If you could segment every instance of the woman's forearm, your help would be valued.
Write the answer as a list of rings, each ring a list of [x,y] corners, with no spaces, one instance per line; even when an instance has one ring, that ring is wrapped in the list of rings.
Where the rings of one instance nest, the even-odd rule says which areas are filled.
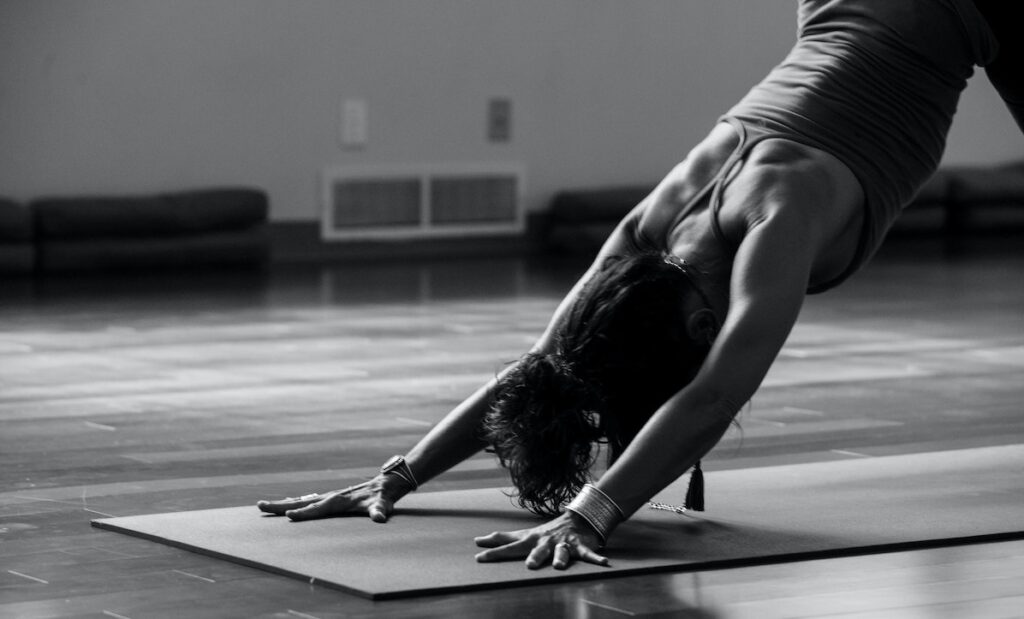
[[[785,342],[800,312],[816,255],[820,234],[801,214],[817,202],[805,202],[817,194],[809,189],[806,196],[798,193],[791,204],[798,204],[794,215],[777,211],[747,232],[736,254],[731,277],[728,312],[722,328],[696,377],[686,386],[666,401],[645,425],[617,462],[599,481],[598,487],[613,499],[627,518],[657,493],[680,476],[719,441],[740,409],[756,392]]]
[[[631,515],[652,497],[682,475],[717,444],[729,426],[738,408],[724,400],[710,397],[700,398],[685,390],[661,407],[638,434],[615,464],[601,478],[596,485],[617,503],[626,518]]]
[[[410,450],[406,455],[406,460],[417,479],[418,483],[422,484],[470,457],[486,446],[481,431],[482,421],[490,405],[490,394],[497,380],[496,377],[480,388],[455,408]],[[502,373],[507,372],[507,367]]]
[[[511,364],[454,409],[407,453],[406,460],[420,484],[440,474],[478,452],[486,446],[481,430],[483,420],[491,404],[491,393],[499,380],[517,365]],[[593,265],[574,286],[556,310],[545,331],[530,350],[534,355],[549,352],[554,348],[554,333],[587,280],[597,268]]]

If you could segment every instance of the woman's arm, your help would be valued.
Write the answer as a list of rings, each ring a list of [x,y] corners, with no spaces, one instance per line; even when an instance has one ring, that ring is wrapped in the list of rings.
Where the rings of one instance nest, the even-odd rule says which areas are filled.
[[[498,380],[514,366],[510,366],[458,406],[411,449],[405,458],[420,483],[433,478],[474,454],[485,446],[479,434],[479,429],[490,404],[490,394]],[[583,288],[607,258],[625,251],[629,245],[626,238],[632,218],[640,214],[639,206],[612,233],[589,268],[579,279],[558,306],[545,330],[531,349],[531,353],[543,353],[551,351],[555,344],[555,333]]]
[[[489,393],[497,379],[492,379],[454,409],[407,453],[406,463],[420,485],[468,458],[484,447],[479,432],[480,423],[489,405]],[[374,478],[356,486],[323,494],[314,494],[274,501],[261,501],[256,504],[261,511],[277,515],[285,515],[293,520],[309,520],[364,512],[377,522],[385,522],[391,514],[395,503],[414,489],[401,476],[379,474]]]
[[[736,254],[730,285],[730,306],[725,323],[697,377],[659,408],[613,466],[595,486],[617,504],[626,518],[688,469],[717,443],[740,408],[756,391],[789,334],[801,309],[819,237],[798,208],[777,210],[750,227]],[[526,567],[538,568],[550,559],[555,569],[564,569],[575,559],[606,565],[607,559],[593,553],[601,539],[578,514],[568,511],[542,526],[522,531],[493,533],[477,539],[477,544],[490,549],[477,554],[478,561],[498,561],[526,557]]]
[[[490,405],[490,394],[498,380],[515,366],[509,366],[456,407],[405,455],[406,462],[420,486],[486,447],[479,430]],[[373,479],[348,489],[275,501],[260,501],[257,506],[264,512],[286,516],[295,520],[314,519],[354,513],[368,513],[376,522],[385,522],[392,511],[394,504],[412,490],[411,486],[395,475],[379,475]],[[639,207],[619,225],[602,248],[594,262],[577,282],[559,305],[544,332],[530,351],[536,353],[545,353],[553,348],[557,329],[582,289],[607,257],[626,250],[629,245],[626,239],[628,224],[639,212]]]
[[[680,476],[718,442],[742,406],[753,396],[778,354],[796,321],[803,302],[817,243],[813,230],[796,209],[780,211],[756,225],[747,233],[736,254],[730,286],[730,307],[722,329],[700,371],[691,383],[675,394],[650,419],[616,463],[606,473],[596,486],[618,503],[626,518],[658,492]]]

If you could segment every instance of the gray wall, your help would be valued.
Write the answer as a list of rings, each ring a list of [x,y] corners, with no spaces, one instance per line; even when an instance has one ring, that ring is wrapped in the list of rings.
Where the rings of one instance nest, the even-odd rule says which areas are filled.
[[[520,161],[529,175],[528,207],[541,209],[553,191],[566,187],[654,181],[682,157],[720,115],[784,55],[795,36],[795,0],[0,0],[0,193],[24,200],[44,194],[151,191],[212,184],[254,184],[269,190],[275,220],[312,220],[318,216],[318,172],[330,164],[394,162]],[[982,74],[966,92],[947,152],[948,162],[998,162],[1024,155],[1023,139]],[[339,142],[340,106],[344,98],[365,99],[369,106],[369,143],[361,150],[345,150]],[[486,101],[496,95],[513,100],[513,141],[508,144],[489,144],[485,130]]]

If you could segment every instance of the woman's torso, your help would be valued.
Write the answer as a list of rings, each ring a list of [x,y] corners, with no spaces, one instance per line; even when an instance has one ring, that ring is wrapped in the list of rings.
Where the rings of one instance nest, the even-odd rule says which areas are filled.
[[[705,270],[727,277],[735,251],[749,227],[763,218],[769,205],[759,194],[795,188],[795,193],[804,193],[812,184],[815,194],[828,196],[817,201],[813,209],[794,204],[788,207],[801,208],[824,241],[816,252],[808,288],[809,293],[825,289],[848,271],[855,258],[862,226],[863,194],[855,177],[841,161],[823,151],[733,122],[722,122],[673,170],[634,214],[636,242],[645,249],[655,248],[675,254]],[[774,203],[771,208],[787,208],[786,204]]]
[[[727,176],[717,197],[700,193],[728,166],[741,138],[726,125],[718,125],[641,208],[642,242],[649,237],[659,246],[694,262],[723,254],[720,249],[737,243],[751,218],[757,216],[755,203],[738,188],[757,185],[760,162],[793,159],[794,173],[782,177],[795,182],[799,172],[806,174],[800,182],[828,181],[827,200],[806,215],[826,230],[832,243],[820,248],[808,290],[815,293],[837,284],[867,261],[902,208],[938,165],[957,100],[976,64],[985,64],[993,55],[994,43],[990,30],[969,0],[800,0],[800,36],[790,55],[725,116],[754,130],[778,136],[755,145],[744,154],[735,179]]]
[[[728,115],[752,123],[762,123],[840,158],[860,181],[866,195],[864,235],[854,269],[867,261],[901,211],[938,167],[959,97],[976,65],[984,65],[992,59],[997,45],[989,28],[971,0],[800,0],[798,40],[791,52],[770,74],[729,111]]]

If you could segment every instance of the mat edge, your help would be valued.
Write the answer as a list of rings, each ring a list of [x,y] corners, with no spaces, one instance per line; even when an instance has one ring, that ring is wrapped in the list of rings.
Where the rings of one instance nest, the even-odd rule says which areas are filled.
[[[834,559],[987,543],[1024,540],[1024,529],[958,537],[894,542],[832,549],[698,562],[683,564],[625,568],[608,573],[594,572],[572,574],[568,572],[508,581],[445,586],[433,588],[409,589],[373,592],[319,579],[309,575],[264,564],[193,545],[122,527],[106,522],[117,518],[90,520],[91,527],[123,534],[251,568],[263,572],[276,574],[375,601],[382,601],[493,590],[499,590],[559,583],[572,583],[603,579],[669,573],[686,573],[731,569],[806,561]]]
[[[165,538],[156,535],[117,526],[103,521],[111,519],[95,519],[90,522],[92,527],[158,543],[208,557],[243,566],[263,572],[281,575],[296,580],[304,581],[312,585],[318,584],[366,599],[374,600],[378,599],[372,593],[331,582],[316,579],[308,575],[284,569],[274,567],[269,565],[208,549],[199,546]]]

